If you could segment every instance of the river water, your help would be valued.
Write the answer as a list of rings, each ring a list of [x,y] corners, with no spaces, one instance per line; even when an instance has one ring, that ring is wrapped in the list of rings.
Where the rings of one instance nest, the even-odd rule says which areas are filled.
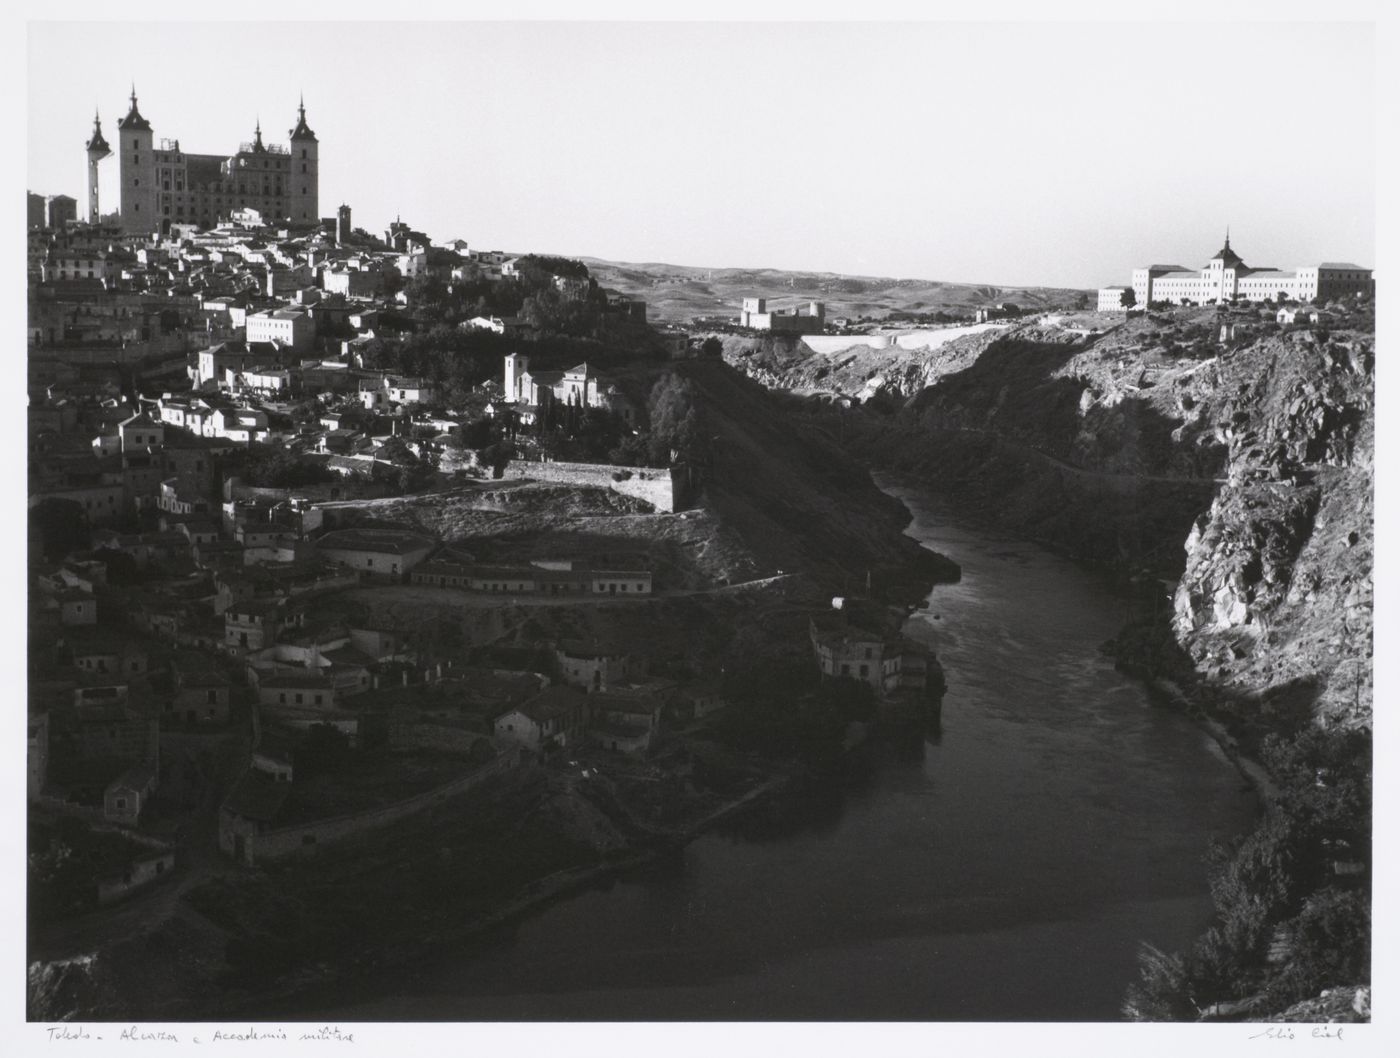
[[[551,905],[496,936],[419,970],[342,993],[324,1009],[300,1012],[309,1020],[737,1020],[1114,1021],[1142,940],[1170,950],[1188,945],[1211,917],[1202,855],[1211,836],[1227,838],[1249,828],[1257,803],[1207,735],[1175,713],[1151,707],[1141,686],[1117,674],[1098,649],[1123,621],[1126,605],[1092,574],[1039,548],[962,524],[925,493],[885,483],[915,514],[910,535],[963,565],[962,583],[937,587],[906,630],[936,649],[949,681],[940,727],[883,749],[873,769],[844,787],[779,803],[698,839],[663,862]]]

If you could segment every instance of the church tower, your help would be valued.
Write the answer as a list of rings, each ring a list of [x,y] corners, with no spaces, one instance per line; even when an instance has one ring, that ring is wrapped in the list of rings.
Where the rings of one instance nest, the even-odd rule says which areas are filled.
[[[522,392],[522,378],[528,371],[528,357],[515,353],[511,353],[504,358],[504,378],[505,400],[510,401],[528,400],[528,394]]]
[[[102,133],[99,115],[95,111],[93,133],[85,145],[88,159],[88,223],[95,225],[100,223],[99,181],[98,164],[102,159],[108,157],[112,152]]]
[[[318,139],[307,123],[303,98],[299,101],[297,126],[290,131],[291,172],[289,178],[289,214],[293,223],[299,225],[315,225],[320,221],[318,186]]]
[[[123,231],[133,233],[153,233],[159,231],[152,126],[140,113],[133,84],[128,114],[116,123],[119,130],[117,148],[120,176],[120,202],[121,224]]]

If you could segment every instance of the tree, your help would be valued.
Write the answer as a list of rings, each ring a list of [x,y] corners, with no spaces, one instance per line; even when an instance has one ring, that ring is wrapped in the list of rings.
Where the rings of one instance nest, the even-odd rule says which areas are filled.
[[[319,462],[307,461],[288,451],[267,449],[250,453],[238,475],[247,484],[255,487],[276,488],[288,488],[332,482],[339,480],[335,473]]]
[[[552,284],[540,288],[525,298],[520,309],[520,315],[530,324],[544,333],[586,336],[596,331],[599,315],[597,307],[592,301],[570,298],[555,288]]]
[[[505,467],[515,455],[514,445],[507,441],[499,441],[477,451],[477,458],[480,465],[491,468],[493,478],[501,479]]]
[[[1131,288],[1125,288],[1120,297],[1120,306],[1125,309],[1130,309],[1136,305],[1136,296],[1135,291]]]
[[[416,462],[398,468],[396,480],[397,492],[402,493],[408,493],[415,492],[426,487],[431,484],[435,476],[435,472],[431,466],[425,463]]]
[[[652,441],[652,460],[657,465],[668,465],[671,451],[684,453],[696,446],[701,436],[700,416],[696,404],[694,391],[690,382],[674,372],[667,372],[654,386],[649,397],[650,433]]]
[[[405,285],[404,290],[411,304],[438,307],[445,305],[449,300],[450,292],[446,283],[434,271],[425,271],[416,276]]]

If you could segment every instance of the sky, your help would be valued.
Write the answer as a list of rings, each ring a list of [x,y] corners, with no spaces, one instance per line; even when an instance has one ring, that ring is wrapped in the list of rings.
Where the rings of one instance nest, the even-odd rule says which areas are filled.
[[[1226,226],[1246,263],[1283,267],[1334,259],[1372,265],[1375,251],[1375,30],[1366,24],[527,22],[113,23],[29,22],[27,184],[37,192],[86,198],[85,143],[97,107],[110,140],[134,80],[142,112],[156,131],[196,153],[232,153],[261,121],[265,139],[285,139],[301,92],[320,143],[320,213],[348,202],[358,226],[379,232],[398,215],[435,239],[464,238],[474,247],[716,267],[764,267],[971,282],[1089,287],[1125,282],[1132,266],[1159,262],[1198,266],[1220,248]]]

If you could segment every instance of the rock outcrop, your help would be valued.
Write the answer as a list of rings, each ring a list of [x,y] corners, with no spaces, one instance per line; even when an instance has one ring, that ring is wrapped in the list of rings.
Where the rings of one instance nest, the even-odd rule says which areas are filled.
[[[1238,387],[1213,409],[1215,419],[1228,434],[1227,478],[1209,507],[1195,522],[1185,544],[1186,564],[1173,598],[1173,630],[1201,671],[1228,688],[1256,698],[1264,708],[1305,709],[1327,721],[1370,726],[1371,704],[1374,423],[1372,391],[1373,348],[1369,334],[1328,337],[1302,332],[1246,350],[1226,376]]]
[[[1141,581],[1170,584],[1170,629],[1200,678],[1256,705],[1263,721],[1287,726],[1306,710],[1322,720],[1369,726],[1370,704],[1374,329],[1369,317],[1354,312],[1336,329],[1278,328],[1268,311],[1234,309],[1232,338],[1222,345],[1216,309],[1182,309],[1115,322],[1034,319],[1006,330],[966,336],[933,350],[869,349],[806,355],[797,343],[727,343],[726,360],[767,385],[857,411],[828,410],[846,445],[880,466],[912,475],[991,521]]]

